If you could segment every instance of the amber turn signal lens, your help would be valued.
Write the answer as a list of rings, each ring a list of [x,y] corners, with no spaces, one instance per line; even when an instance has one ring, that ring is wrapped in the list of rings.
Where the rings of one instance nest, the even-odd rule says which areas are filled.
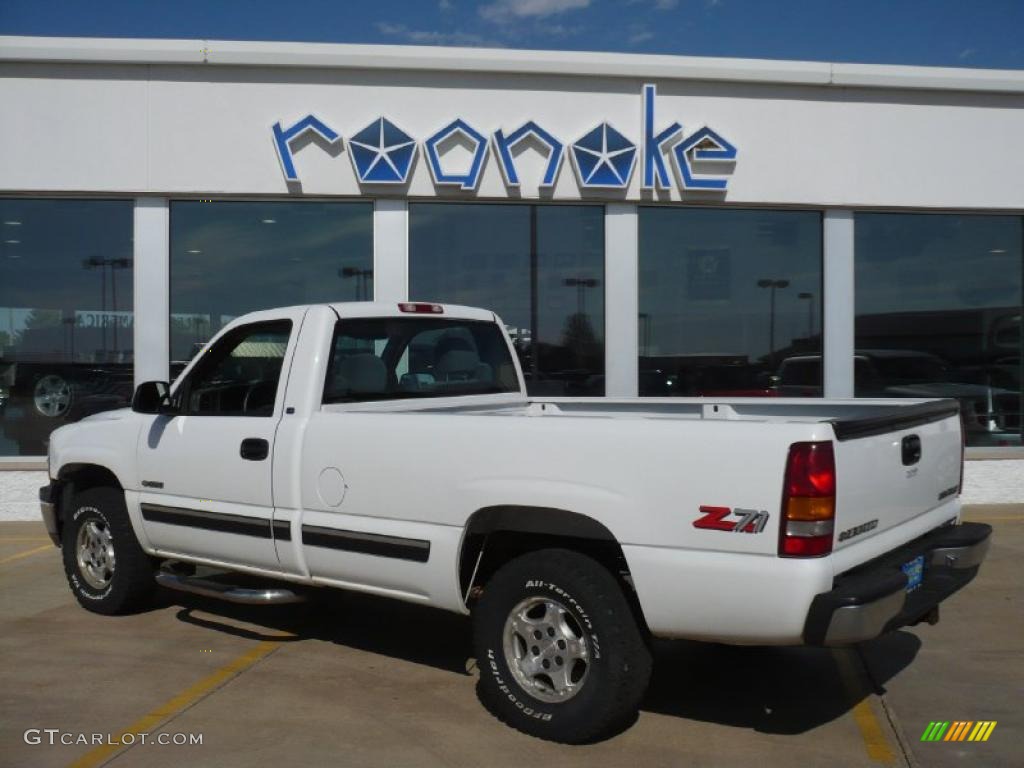
[[[786,520],[803,521],[810,521],[831,520],[834,516],[834,497],[801,497],[788,499],[785,511]]]

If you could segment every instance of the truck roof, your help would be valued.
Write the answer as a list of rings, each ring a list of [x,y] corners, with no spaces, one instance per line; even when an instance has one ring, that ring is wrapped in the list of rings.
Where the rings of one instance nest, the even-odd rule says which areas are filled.
[[[328,304],[341,318],[384,317],[420,317],[429,316],[439,318],[473,320],[493,322],[499,320],[493,312],[479,308],[432,302],[342,302]],[[434,313],[414,313],[407,310],[403,311],[400,307],[414,304],[418,305],[429,304],[440,307],[442,312]]]

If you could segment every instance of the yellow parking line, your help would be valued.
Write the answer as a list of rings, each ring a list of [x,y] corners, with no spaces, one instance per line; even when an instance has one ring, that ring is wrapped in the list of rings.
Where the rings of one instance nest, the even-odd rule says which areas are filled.
[[[0,544],[4,544],[8,542],[48,542],[50,538],[43,536],[0,536]]]
[[[891,766],[896,760],[896,755],[886,734],[867,698],[860,698],[853,707],[852,713],[870,759],[877,763]],[[833,656],[848,696],[854,701],[860,697],[860,690],[853,667],[848,654],[853,651],[835,650]]]
[[[275,641],[262,641],[258,645],[194,684],[144,716],[123,730],[109,742],[92,750],[79,759],[70,764],[69,768],[91,768],[103,764],[117,752],[122,749],[121,740],[127,734],[149,733],[163,723],[222,686],[277,649],[282,643]]]
[[[26,551],[1,559],[0,560],[0,565],[20,560],[42,552],[56,549],[52,544],[48,544]]]

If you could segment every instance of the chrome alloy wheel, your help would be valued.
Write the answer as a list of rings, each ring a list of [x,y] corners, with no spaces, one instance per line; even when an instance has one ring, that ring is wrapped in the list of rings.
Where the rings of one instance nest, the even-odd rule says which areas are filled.
[[[77,536],[76,553],[79,570],[88,585],[97,590],[104,590],[110,583],[115,569],[115,555],[109,527],[104,521],[91,519],[80,528]]]
[[[60,376],[53,374],[42,376],[35,384],[33,395],[33,401],[37,412],[46,417],[55,418],[63,415],[69,408],[71,401],[71,388],[69,382]]]
[[[551,598],[534,596],[521,601],[510,613],[505,623],[503,635],[503,648],[506,664],[521,687],[537,699],[549,703],[559,703],[569,700],[579,693],[586,681],[590,665],[590,652],[588,640],[577,621],[563,604]]]

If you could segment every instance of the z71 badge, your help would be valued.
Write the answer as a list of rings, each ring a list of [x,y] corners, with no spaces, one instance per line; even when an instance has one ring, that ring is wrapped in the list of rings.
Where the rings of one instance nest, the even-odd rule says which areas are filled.
[[[693,522],[694,527],[705,529],[718,530],[731,532],[758,533],[763,531],[769,519],[769,512],[750,509],[721,507],[715,506],[700,506],[699,510],[704,515]],[[737,517],[729,517],[733,515]]]

